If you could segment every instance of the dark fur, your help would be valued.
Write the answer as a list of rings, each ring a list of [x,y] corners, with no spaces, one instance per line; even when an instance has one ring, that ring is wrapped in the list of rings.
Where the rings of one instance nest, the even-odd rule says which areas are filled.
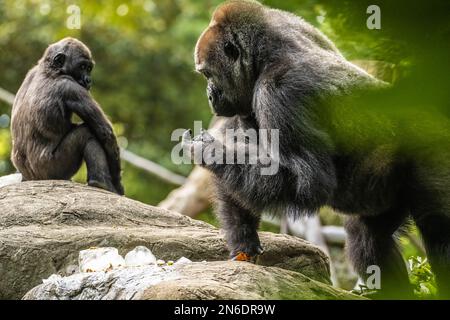
[[[37,65],[29,71],[17,94],[13,107],[11,128],[13,144],[12,161],[25,180],[63,179],[68,180],[77,172],[84,159],[87,166],[89,185],[100,187],[120,194],[124,193],[121,181],[121,169],[118,145],[111,125],[98,104],[94,101],[89,92],[90,84],[90,73],[93,63],[90,51],[84,44],[74,38],[67,38],[50,45]],[[85,122],[80,125],[73,124],[71,119],[73,112]]]
[[[338,97],[352,96],[361,90],[386,86],[346,60],[326,37],[310,25],[294,15],[262,6],[258,3],[245,1],[230,1],[217,9],[210,25],[198,40],[195,57],[197,70],[205,75],[208,81],[208,95],[212,108],[217,115],[227,117],[225,128],[280,129],[280,171],[274,176],[260,176],[260,165],[204,165],[217,176],[218,210],[232,256],[242,251],[254,256],[262,250],[256,230],[262,210],[282,212],[296,215],[317,211],[321,206],[328,205],[350,215],[347,223],[349,256],[355,268],[363,278],[367,278],[366,269],[369,265],[378,265],[382,271],[381,286],[385,294],[408,296],[411,291],[404,262],[395,245],[393,234],[404,222],[408,215],[412,215],[422,233],[429,257],[443,296],[450,297],[450,195],[448,166],[434,166],[398,155],[395,147],[390,148],[390,144],[374,143],[361,148],[353,147],[351,140],[343,144],[333,132],[339,132],[339,123],[345,123],[345,117],[324,125],[320,119],[330,111],[331,101],[339,101]]]

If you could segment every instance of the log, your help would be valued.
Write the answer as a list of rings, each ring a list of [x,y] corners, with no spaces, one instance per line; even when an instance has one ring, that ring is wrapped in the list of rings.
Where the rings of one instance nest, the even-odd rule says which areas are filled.
[[[169,193],[165,200],[158,204],[159,207],[179,212],[190,217],[194,217],[202,211],[207,209],[210,205],[211,199],[212,198],[211,173],[205,169],[197,165],[191,172],[185,184],[180,187],[175,189]]]

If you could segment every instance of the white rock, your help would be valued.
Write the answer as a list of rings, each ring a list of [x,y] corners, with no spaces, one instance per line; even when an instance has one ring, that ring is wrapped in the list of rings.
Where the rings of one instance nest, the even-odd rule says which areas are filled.
[[[117,248],[109,247],[102,248],[96,248],[84,250],[80,251],[79,256],[79,267],[81,272],[88,272],[107,271],[117,267],[125,265],[125,261],[121,255],[119,255]]]
[[[164,260],[160,259],[156,261],[156,263],[158,266],[162,266],[165,265],[166,262]]]
[[[79,272],[79,268],[78,265],[68,265],[65,269],[65,273],[66,277],[67,275],[71,275]]]
[[[151,250],[144,246],[137,246],[136,248],[126,254],[125,258],[125,262],[126,266],[140,266],[147,265],[156,264],[156,257],[152,254]]]
[[[53,282],[57,282],[59,279],[63,279],[62,278],[61,276],[56,274],[52,274],[49,278],[45,279],[42,280],[42,281],[44,284]]]
[[[175,265],[181,265],[191,263],[193,262],[189,259],[185,257],[181,257],[181,258],[177,260],[174,264]]]
[[[0,187],[4,187],[5,186],[14,184],[19,183],[22,181],[22,175],[19,173],[15,173],[17,174],[12,174],[5,176],[0,177]]]

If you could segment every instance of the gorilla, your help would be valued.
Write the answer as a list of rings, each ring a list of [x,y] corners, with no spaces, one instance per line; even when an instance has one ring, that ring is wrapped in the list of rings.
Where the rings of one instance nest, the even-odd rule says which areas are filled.
[[[100,107],[90,95],[91,75],[94,64],[90,50],[79,40],[72,38],[65,38],[48,47],[36,66],[29,71],[16,96],[12,110],[11,128],[12,140],[12,161],[17,170],[22,174],[24,180],[37,180],[54,179],[69,180],[79,169],[84,159],[87,167],[87,184],[123,195],[124,191],[121,181],[121,169],[119,149],[111,124]],[[74,113],[83,120],[83,124],[75,124],[70,120]]]
[[[437,153],[423,151],[421,159],[414,158],[414,153],[404,153],[397,136],[389,131],[379,133],[387,139],[365,139],[365,127],[377,124],[364,117],[362,108],[354,107],[359,117],[347,118],[347,111],[353,98],[388,90],[389,86],[347,61],[329,39],[314,27],[295,15],[266,7],[254,1],[228,1],[217,8],[208,27],[199,38],[195,50],[195,68],[207,79],[207,96],[214,114],[226,119],[221,134],[228,129],[279,130],[279,160],[279,170],[273,175],[261,175],[262,162],[237,164],[230,164],[211,161],[217,154],[218,149],[208,147],[219,141],[224,152],[236,152],[235,145],[224,142],[205,131],[192,140],[190,131],[183,136],[183,143],[188,151],[199,145],[203,153],[201,165],[213,172],[216,182],[217,209],[233,260],[252,260],[263,252],[257,231],[262,211],[289,214],[295,217],[314,212],[326,204],[346,214],[347,246],[348,255],[355,269],[363,279],[368,279],[368,266],[375,265],[381,269],[381,289],[378,293],[383,297],[412,297],[412,291],[405,264],[397,248],[394,235],[411,217],[420,229],[442,297],[450,297],[450,166],[425,158]],[[442,158],[448,165],[449,148],[443,148]],[[378,130],[386,129],[381,124]]]

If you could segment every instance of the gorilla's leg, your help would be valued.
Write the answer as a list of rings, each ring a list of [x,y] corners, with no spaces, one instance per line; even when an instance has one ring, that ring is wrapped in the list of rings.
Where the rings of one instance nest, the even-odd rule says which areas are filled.
[[[97,187],[108,190],[115,193],[116,191],[113,185],[105,152],[99,143],[86,125],[82,124],[75,127],[65,136],[53,154],[54,160],[62,166],[54,166],[58,172],[53,172],[53,175],[57,175],[59,179],[70,179],[78,170],[81,165],[82,159],[86,161],[88,185]]]
[[[389,212],[389,214],[380,216],[370,217],[352,216],[347,218],[345,227],[348,234],[347,246],[349,257],[357,273],[365,280],[374,273],[367,269],[370,266],[379,266],[380,274],[380,289],[379,294],[380,298],[412,298],[412,287],[409,282],[406,266],[393,238],[393,234],[404,221],[398,217],[398,212]]]
[[[259,225],[260,217],[239,205],[235,200],[218,188],[218,209],[217,211],[222,223],[222,227],[225,231],[225,235],[230,253],[230,258],[238,260],[250,260],[263,252],[258,235],[257,230]]]
[[[118,193],[113,184],[111,175],[110,174],[108,162],[104,150],[100,144],[96,139],[92,137],[86,143],[84,151],[84,159],[86,163],[87,171],[87,177],[88,185],[108,190],[115,193]]]
[[[450,217],[443,214],[441,215],[428,214],[421,217],[415,217],[416,223],[422,235],[426,249],[427,255],[437,282],[440,298],[446,299],[450,299]]]

